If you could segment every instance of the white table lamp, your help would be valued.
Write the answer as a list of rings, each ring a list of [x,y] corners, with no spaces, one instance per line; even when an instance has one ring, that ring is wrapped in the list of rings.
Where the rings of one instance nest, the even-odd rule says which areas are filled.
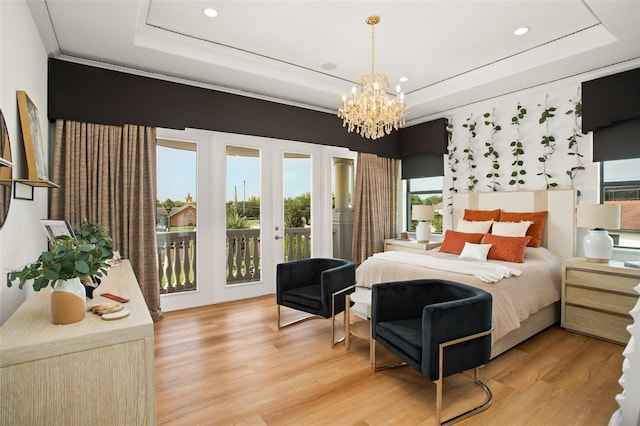
[[[587,235],[583,238],[583,246],[585,257],[588,262],[606,263],[611,258],[613,250],[613,240],[608,234],[607,229],[620,229],[621,221],[621,204],[581,204],[577,206],[577,227],[590,228]]]
[[[418,222],[416,229],[416,240],[419,242],[428,242],[430,238],[431,234],[430,224],[427,222],[433,220],[434,216],[434,207],[431,205],[412,205],[412,220],[417,220]]]

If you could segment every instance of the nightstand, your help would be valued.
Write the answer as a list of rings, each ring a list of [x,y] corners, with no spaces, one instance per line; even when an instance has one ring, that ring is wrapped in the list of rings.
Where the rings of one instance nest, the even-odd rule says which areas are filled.
[[[640,269],[625,267],[621,261],[611,261],[607,263],[591,263],[582,258],[576,258],[563,261],[561,316],[561,325],[566,329],[623,344],[627,343],[630,336],[626,329],[633,321],[629,313],[638,300],[638,294],[633,290],[640,282]]]
[[[424,251],[432,249],[440,246],[442,242],[418,242],[414,240],[390,239],[386,239],[384,246],[384,251],[397,251],[419,253],[423,253]]]

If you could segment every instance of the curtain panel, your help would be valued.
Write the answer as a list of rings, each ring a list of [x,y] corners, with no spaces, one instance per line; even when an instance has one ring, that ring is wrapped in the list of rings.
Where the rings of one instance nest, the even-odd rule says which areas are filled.
[[[120,251],[123,258],[129,258],[154,322],[161,319],[155,226],[156,218],[156,128],[131,125],[113,126],[57,120],[53,155],[52,180],[60,185],[60,189],[51,191],[50,218],[67,220],[73,224],[78,224],[83,219],[107,227],[113,239],[114,249]]]
[[[397,203],[400,160],[380,157],[374,154],[358,153],[356,175],[354,205],[354,224],[353,261],[358,265],[375,253],[383,251],[385,239],[396,237]]]

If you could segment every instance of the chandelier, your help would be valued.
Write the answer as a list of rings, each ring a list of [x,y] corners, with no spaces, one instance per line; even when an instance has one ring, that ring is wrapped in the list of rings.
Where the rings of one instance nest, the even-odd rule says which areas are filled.
[[[358,96],[357,87],[353,86],[351,96],[349,100],[345,94],[342,98],[342,105],[338,111],[338,117],[343,119],[343,127],[347,127],[348,132],[354,131],[366,138],[377,139],[404,125],[407,107],[404,102],[404,94],[400,91],[400,86],[396,86],[396,94],[393,98],[385,90],[389,85],[388,76],[384,73],[376,74],[375,61],[375,35],[374,26],[380,22],[380,17],[374,15],[367,18],[366,23],[371,26],[372,56],[372,69],[370,75],[363,74],[357,79],[360,90]]]

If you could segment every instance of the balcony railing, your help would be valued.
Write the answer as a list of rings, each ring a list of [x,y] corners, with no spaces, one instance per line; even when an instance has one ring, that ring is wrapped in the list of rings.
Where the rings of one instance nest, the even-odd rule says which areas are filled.
[[[157,232],[157,250],[159,270],[160,293],[171,293],[188,291],[196,289],[196,231],[189,232]]]
[[[196,289],[196,231],[190,232],[157,232],[157,250],[159,270],[160,294],[190,291]],[[226,280],[227,284],[257,281],[261,279],[260,229],[235,229],[226,231]],[[285,260],[295,260],[310,258],[310,228],[285,228],[284,243]]]

